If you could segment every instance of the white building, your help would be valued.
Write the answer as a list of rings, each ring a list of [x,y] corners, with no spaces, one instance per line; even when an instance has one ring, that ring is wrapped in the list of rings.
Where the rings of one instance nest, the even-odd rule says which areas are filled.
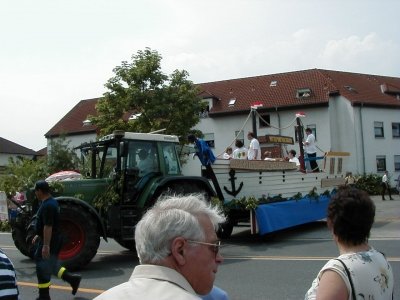
[[[41,155],[37,152],[33,150],[20,145],[8,140],[1,137],[0,138],[0,174],[3,174],[5,171],[5,169],[9,162],[10,157],[11,158],[15,160],[20,159],[18,158],[25,159],[33,159],[38,156],[40,156]]]
[[[312,129],[316,137],[317,144],[320,150],[316,155],[321,156],[327,151],[346,151],[351,153],[350,159],[344,169],[354,174],[373,173],[380,173],[387,169],[394,179],[400,175],[400,78],[316,69],[197,84],[201,91],[200,95],[208,104],[208,110],[201,113],[201,122],[195,127],[204,133],[204,138],[212,147],[216,155],[222,154],[227,146],[231,145],[236,137],[243,139],[247,147],[249,142],[246,137],[248,132],[256,130],[262,147],[262,152],[268,148],[272,149],[275,156],[285,155],[280,146],[265,143],[265,135],[281,135],[295,138],[295,125],[294,120],[296,112],[304,112],[306,117],[301,119],[304,127]],[[65,133],[70,140],[70,146],[76,146],[85,141],[96,140],[96,127],[84,123],[89,114],[95,115],[95,104],[99,99],[82,100],[46,134],[47,139],[55,138]],[[190,159],[185,168],[185,174],[200,174],[200,161]],[[258,108],[254,128],[253,120],[249,115],[251,106],[256,103],[263,104]],[[299,153],[299,145],[288,145],[287,150],[294,149]]]

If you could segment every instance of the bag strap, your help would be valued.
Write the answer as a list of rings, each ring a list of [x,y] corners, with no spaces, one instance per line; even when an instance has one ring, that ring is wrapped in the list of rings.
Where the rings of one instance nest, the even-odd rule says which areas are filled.
[[[350,283],[352,295],[352,299],[355,300],[356,300],[356,296],[354,287],[350,272],[345,263],[340,259],[336,258],[335,260],[339,261],[343,266],[348,277]]]

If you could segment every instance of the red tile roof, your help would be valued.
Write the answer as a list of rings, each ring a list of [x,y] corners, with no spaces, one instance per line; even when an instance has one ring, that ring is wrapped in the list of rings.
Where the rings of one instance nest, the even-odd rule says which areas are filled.
[[[87,119],[88,115],[97,115],[96,104],[100,98],[93,98],[95,99],[82,100],[74,107],[58,122],[45,134],[46,138],[57,136],[63,134],[75,134],[92,133],[96,131],[96,126],[90,124],[86,125],[83,124],[83,121]]]
[[[361,103],[366,105],[391,106],[400,108],[400,98],[397,97],[400,93],[395,94],[387,93],[383,93],[381,85],[388,85],[392,87],[392,89],[396,88],[400,91],[400,78],[393,77],[354,73],[334,71],[319,70],[326,78],[330,80],[335,87],[339,90],[340,94],[348,99],[353,105]]]
[[[196,84],[200,90],[200,98],[214,98],[213,106],[210,112],[210,116],[216,116],[226,114],[244,113],[249,111],[251,105],[255,102],[263,103],[263,109],[288,109],[319,105],[328,105],[329,95],[341,95],[354,105],[364,105],[400,108],[400,78],[365,74],[317,69],[306,70],[236,79]],[[56,136],[64,133],[73,134],[79,134],[97,131],[94,125],[83,126],[83,121],[87,119],[87,115],[96,115],[95,105],[100,98],[82,100],[51,129],[46,133],[46,137]],[[310,96],[302,99],[297,97],[298,89],[310,89]],[[236,99],[234,106],[229,106],[230,99]],[[128,118],[131,112],[125,114],[124,119]]]
[[[329,95],[335,94],[339,94],[345,97],[354,105],[362,102],[367,105],[370,104],[386,106],[391,106],[400,108],[400,102],[394,94],[383,94],[380,86],[385,83],[391,86],[391,92],[395,87],[400,88],[400,78],[362,74],[316,69],[308,70],[260,76],[213,82],[199,84],[201,95],[205,98],[213,97],[218,99],[214,103],[209,115],[236,113],[250,110],[250,106],[255,102],[259,102],[263,103],[263,109],[288,108],[313,105],[327,105],[329,100]],[[300,89],[311,89],[310,97],[299,99],[296,92]],[[229,107],[230,99],[236,99],[235,104]]]

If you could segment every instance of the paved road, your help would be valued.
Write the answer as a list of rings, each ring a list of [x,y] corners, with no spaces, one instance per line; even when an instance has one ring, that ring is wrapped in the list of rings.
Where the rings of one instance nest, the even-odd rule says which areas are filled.
[[[331,238],[324,222],[316,222],[308,225],[298,227],[267,236],[251,236],[248,226],[236,227],[232,238],[225,241],[222,253],[225,258],[217,276],[216,284],[229,292],[232,300],[253,299],[303,299],[305,293],[320,268],[328,259],[337,255],[337,249]],[[75,298],[70,294],[70,290],[64,282],[54,279],[51,292],[53,300],[70,299],[80,300],[87,299],[92,299],[102,291],[128,279],[133,268],[138,262],[134,255],[122,248],[111,240],[109,243],[102,242],[98,253],[94,260],[81,272],[84,277],[80,290]],[[377,197],[373,197],[377,207],[376,221],[371,233],[370,244],[386,254],[392,265],[396,278],[400,279],[400,197],[395,194],[395,201],[382,201]],[[34,263],[24,257],[14,248],[10,234],[0,234],[0,245],[12,259],[16,267],[22,295],[22,299],[35,299],[36,293],[36,281]],[[396,285],[396,299],[400,299],[400,286]]]

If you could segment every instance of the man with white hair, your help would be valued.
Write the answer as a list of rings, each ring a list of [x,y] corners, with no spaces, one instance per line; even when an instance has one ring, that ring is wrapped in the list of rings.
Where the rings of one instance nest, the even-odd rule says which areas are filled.
[[[219,251],[220,245],[216,232],[219,224],[224,222],[225,218],[218,208],[210,206],[201,195],[186,195],[184,196],[169,196],[163,199],[159,199],[153,207],[148,210],[136,227],[135,232],[136,249],[139,259],[140,265],[136,266],[128,282],[123,283],[106,291],[94,299],[99,300],[116,299],[120,300],[129,299],[139,299],[143,300],[152,299],[168,299],[181,300],[200,299],[200,295],[206,295],[211,291],[219,265],[224,261]]]

